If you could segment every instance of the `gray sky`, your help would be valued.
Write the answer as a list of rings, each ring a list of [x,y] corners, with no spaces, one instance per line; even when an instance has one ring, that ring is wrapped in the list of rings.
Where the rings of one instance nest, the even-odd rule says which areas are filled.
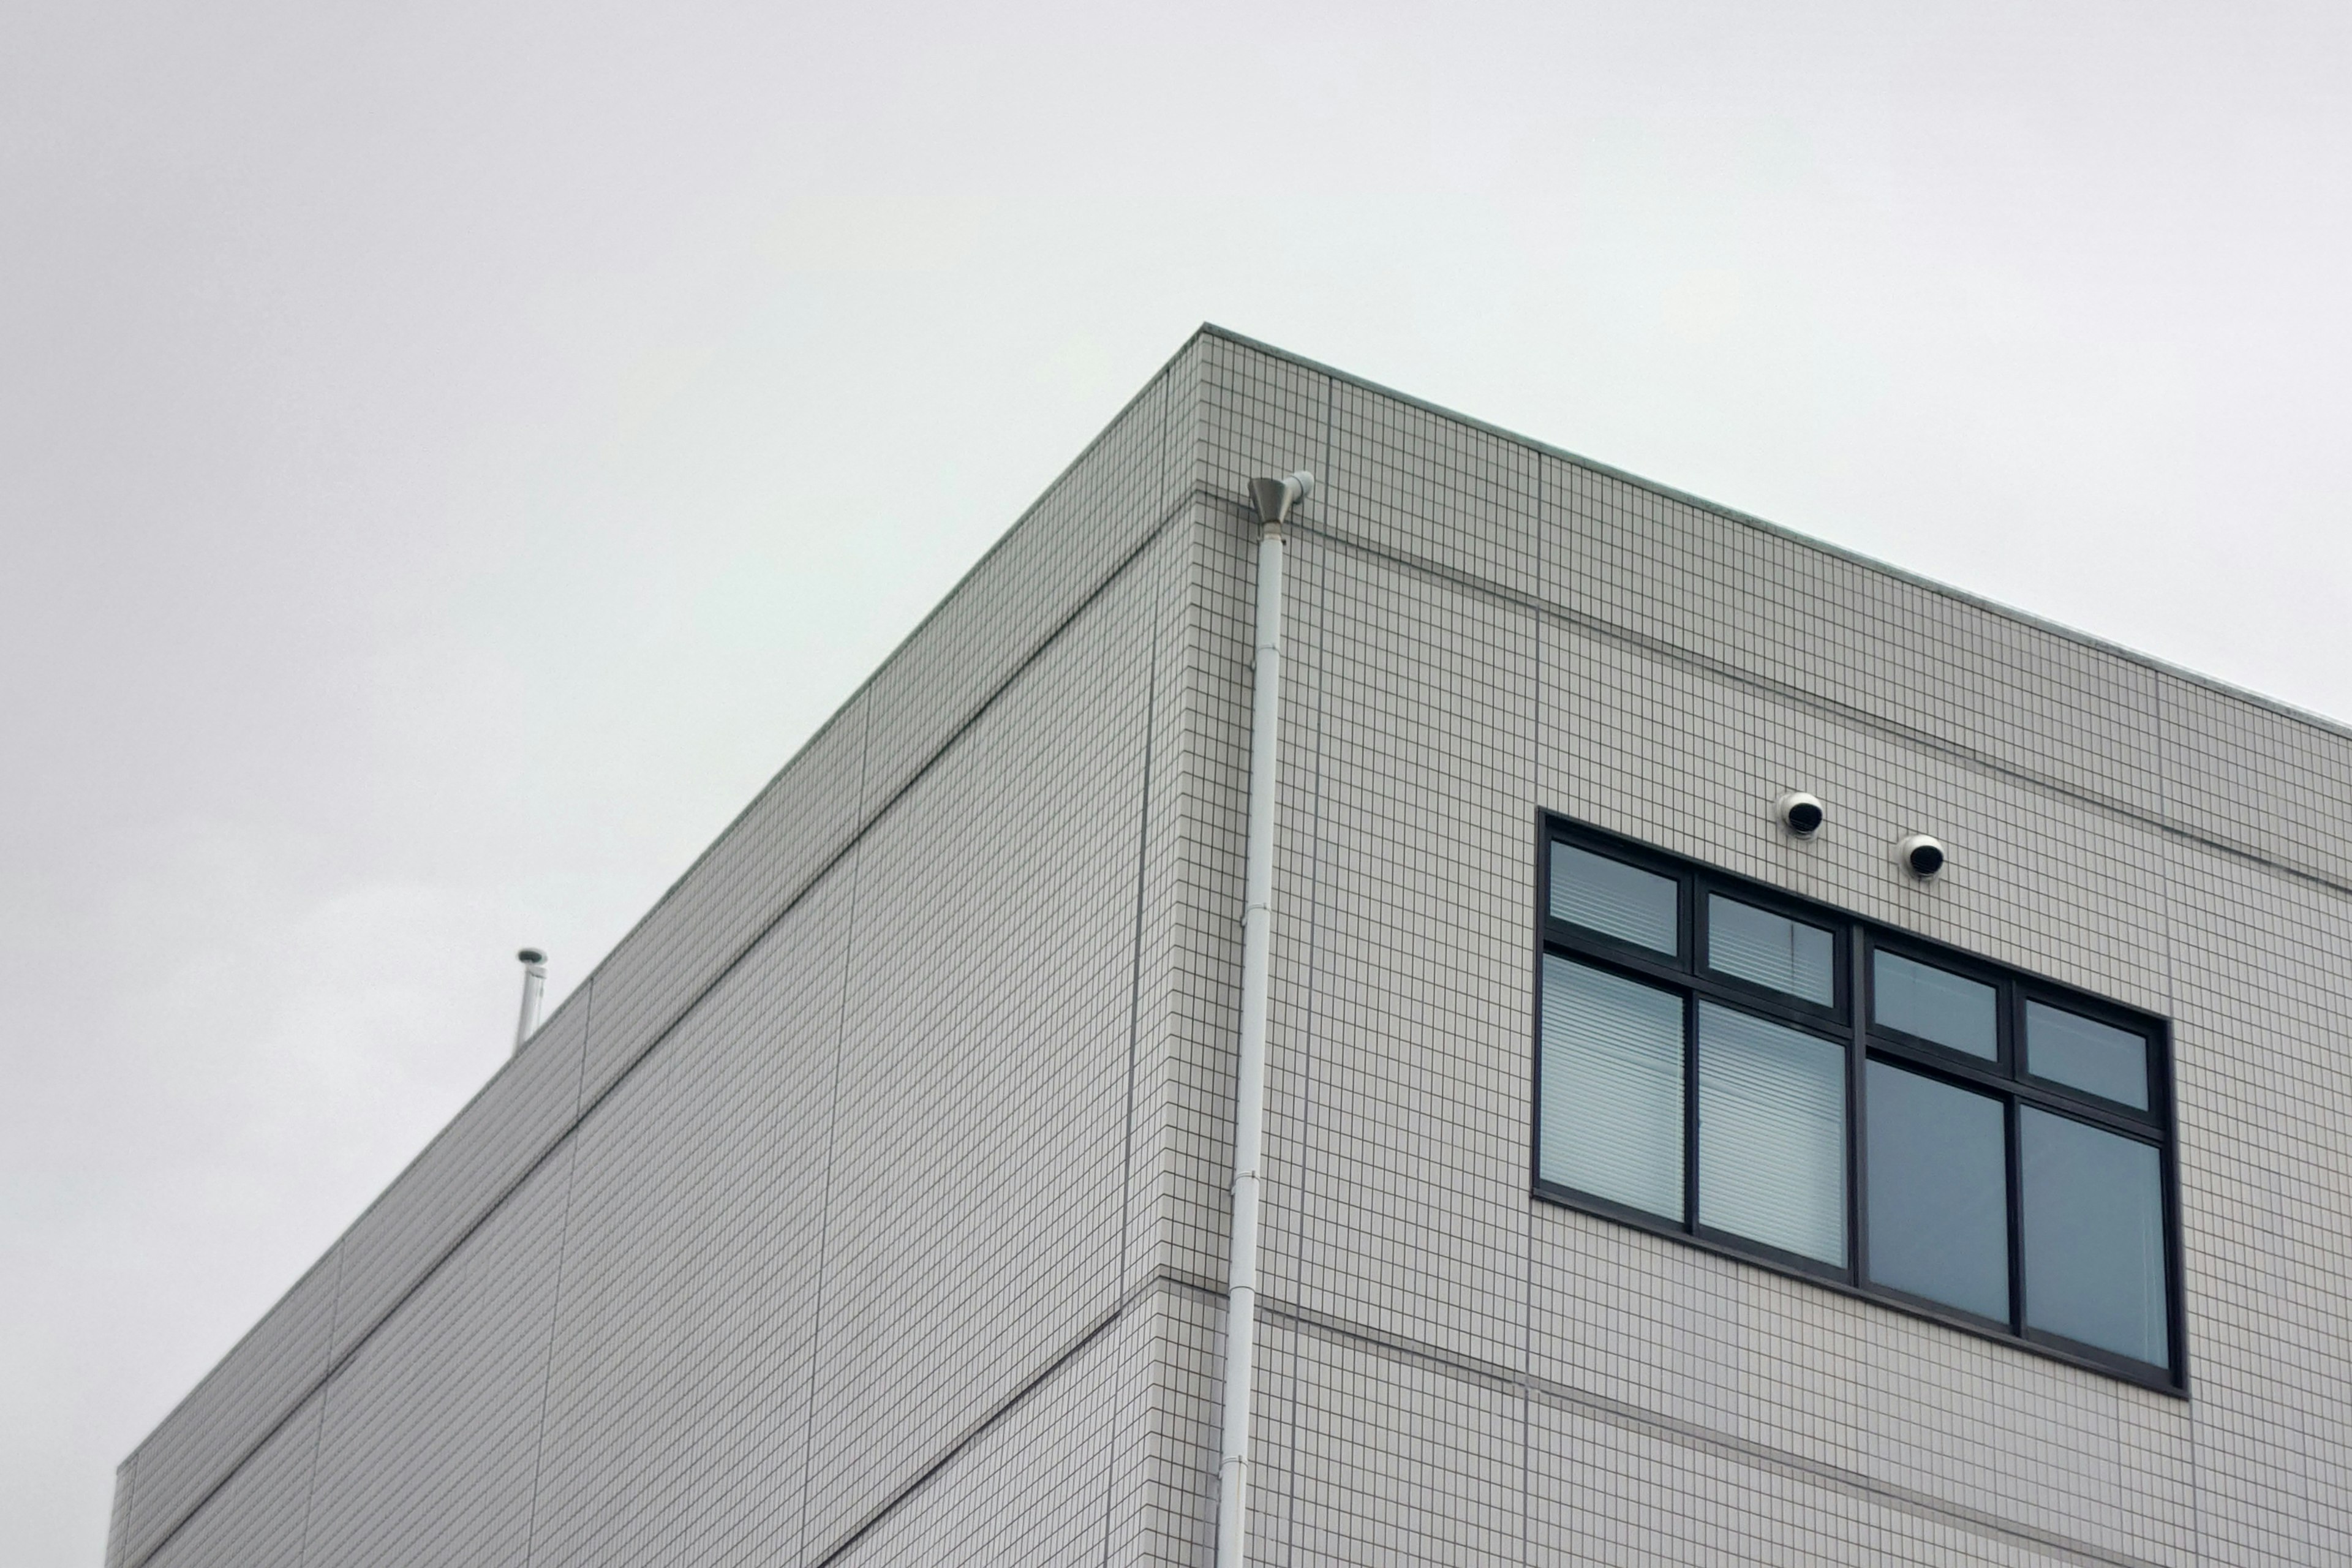
[[[2342,621],[2352,589],[2352,6],[2311,5],[959,6],[98,5],[18,0],[0,61],[0,1563],[96,1564],[114,1465],[503,1059],[523,942],[546,945],[562,994],[1202,319],[2321,711],[2352,715]]]

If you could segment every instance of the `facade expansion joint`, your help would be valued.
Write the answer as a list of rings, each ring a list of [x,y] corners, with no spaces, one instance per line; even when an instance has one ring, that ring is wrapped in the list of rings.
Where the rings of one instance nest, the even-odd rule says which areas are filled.
[[[903,781],[826,853],[723,962],[608,1078],[478,1211],[453,1229],[447,1241],[348,1343],[331,1352],[324,1369],[300,1385],[257,1431],[152,1537],[134,1547],[126,1538],[120,1568],[147,1568],[315,1394],[319,1393],[540,1169],[618,1089],[677,1032],[763,942],[962,740],[987,712],[1187,511],[1214,493],[1198,483],[1168,502],[1135,541],[1101,575],[1077,592],[1066,614],[1013,661],[1005,675],[976,699],[961,721],[908,769]],[[614,956],[630,948],[784,776],[780,771],[580,984],[574,996],[588,996]],[[879,671],[838,708],[818,734],[870,693]],[[123,1461],[135,1466],[146,1444]],[[588,1041],[583,1037],[583,1090]],[[332,1245],[340,1249],[348,1238],[348,1231]],[[921,626],[900,647],[911,645]],[[515,1057],[499,1069],[511,1071]]]
[[[1434,1345],[1274,1298],[1259,1300],[1259,1313],[1265,1321],[1336,1343],[1396,1360],[1496,1394],[1521,1396],[1548,1408],[1573,1413],[1684,1448],[1731,1460],[2010,1545],[2021,1545],[2086,1568],[2164,1568],[2156,1562],[1921,1492],[1748,1437],[1743,1437],[1458,1350]]]
[[[1084,1353],[1148,1300],[1164,1294],[1184,1295],[1208,1303],[1223,1300],[1217,1287],[1187,1272],[1165,1266],[1153,1269],[1047,1357],[1027,1378],[942,1446],[901,1485],[810,1560],[811,1568],[829,1568],[919,1495],[994,1428],[1051,1384]]]

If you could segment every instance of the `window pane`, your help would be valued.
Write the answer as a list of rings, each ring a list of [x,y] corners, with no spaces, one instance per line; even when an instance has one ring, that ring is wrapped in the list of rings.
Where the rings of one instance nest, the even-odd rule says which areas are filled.
[[[1834,1004],[1834,937],[1829,931],[1712,893],[1708,900],[1707,962],[1711,969],[1825,1005]]]
[[[1846,1050],[1839,1045],[1712,1004],[1701,1004],[1698,1047],[1699,1220],[1702,1225],[1824,1262],[1842,1264],[1845,1258],[1844,1117]]]
[[[2158,1366],[2169,1364],[2159,1156],[2155,1147],[2028,1106],[2021,1110],[2025,1308],[2028,1325]]]
[[[2010,1320],[2007,1184],[2003,1102],[1874,1060],[1866,1066],[1865,1159],[1869,1273],[1875,1282],[2004,1322]]]
[[[2035,1002],[2028,1002],[2026,1071],[2143,1110],[2149,1108],[2146,1039],[2139,1035]]]
[[[1684,1056],[1682,998],[1550,954],[1544,960],[1539,1170],[1543,1179],[1680,1222],[1684,1216]]]
[[[1876,1023],[1988,1060],[1997,1057],[1996,994],[1992,986],[1889,952],[1874,952],[1872,1013]]]
[[[1553,843],[1550,884],[1551,914],[1555,918],[1669,954],[1679,952],[1676,881],[1567,843]]]

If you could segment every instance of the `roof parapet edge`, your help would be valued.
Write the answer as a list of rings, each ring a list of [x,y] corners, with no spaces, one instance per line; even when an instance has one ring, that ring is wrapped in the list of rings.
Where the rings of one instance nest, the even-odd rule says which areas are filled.
[[[2082,630],[1922,575],[1862,552],[1423,399],[1213,323],[1205,321],[1185,346],[1205,336],[1217,338],[1640,488],[1936,594],[1971,607],[2091,648],[2350,742],[2352,724],[2203,673]]]

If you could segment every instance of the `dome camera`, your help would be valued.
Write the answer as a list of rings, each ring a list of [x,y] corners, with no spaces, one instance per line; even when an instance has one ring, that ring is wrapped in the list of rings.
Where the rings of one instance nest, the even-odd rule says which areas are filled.
[[[1818,832],[1825,819],[1825,808],[1819,798],[1808,793],[1795,792],[1784,795],[1775,804],[1774,817],[1790,834],[1800,838],[1809,838]]]
[[[1912,875],[1923,880],[1934,878],[1944,868],[1947,858],[1945,847],[1933,837],[1921,834],[1906,837],[1898,847],[1898,857]]]

